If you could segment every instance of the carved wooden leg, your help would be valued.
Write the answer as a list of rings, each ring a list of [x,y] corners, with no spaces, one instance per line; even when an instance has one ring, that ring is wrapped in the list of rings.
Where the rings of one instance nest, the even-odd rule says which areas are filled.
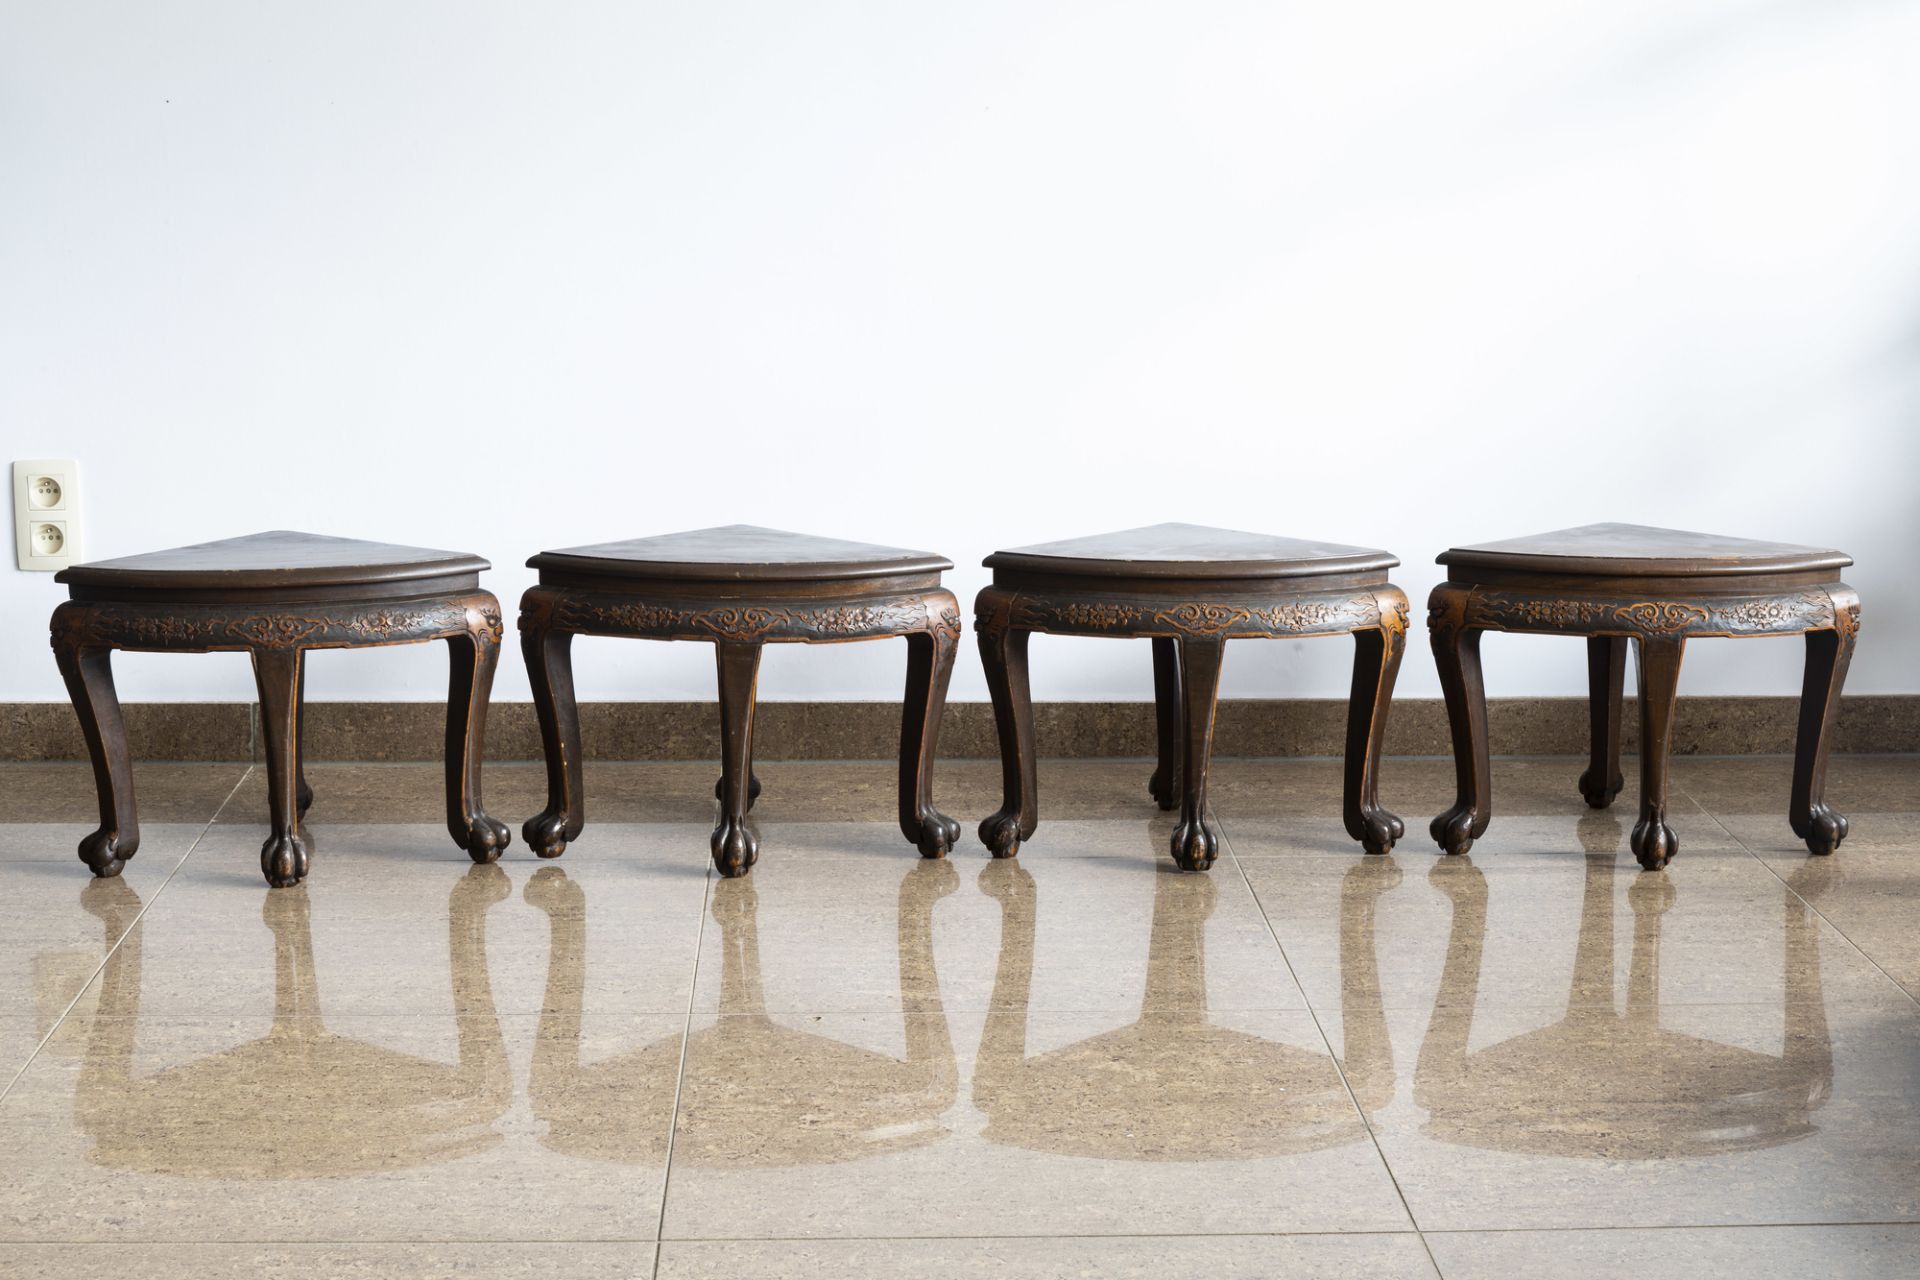
[[[1182,707],[1177,642],[1169,637],[1152,638],[1157,740],[1157,765],[1149,783],[1149,791],[1162,811],[1170,811],[1179,803],[1180,789]]]
[[[298,813],[303,820],[313,801],[313,792],[304,771],[305,758],[304,737],[305,718],[303,713],[297,721],[295,750],[296,764],[296,794]],[[302,662],[296,694],[299,706],[305,708],[305,668]]]
[[[1607,809],[1623,788],[1624,780],[1619,764],[1624,672],[1628,642],[1625,637],[1597,636],[1587,638],[1590,709],[1590,763],[1579,779],[1579,788],[1590,808]]]
[[[762,785],[756,773],[750,771],[747,802],[749,811],[762,792]],[[714,796],[717,801],[724,799],[724,778],[717,779],[714,788]]]
[[[466,850],[475,863],[495,862],[512,841],[508,827],[484,813],[481,795],[481,776],[488,701],[499,650],[499,638],[485,621],[470,613],[471,624],[466,634],[448,637],[450,668],[445,764],[448,829],[456,844]]]
[[[960,824],[935,809],[932,799],[932,780],[939,729],[958,645],[958,631],[939,629],[907,635],[908,661],[903,710],[899,781],[899,815],[902,832],[928,858],[943,858],[959,839]]]
[[[1640,816],[1631,836],[1631,847],[1643,868],[1655,869],[1666,865],[1678,851],[1678,838],[1666,821],[1668,760],[1670,754],[1678,680],[1685,644],[1684,637],[1636,637],[1639,712],[1641,717],[1640,748]]]
[[[116,877],[138,849],[140,835],[126,734],[111,672],[111,649],[56,642],[55,656],[84,736],[95,776],[100,826],[80,842],[77,855],[97,877]]]
[[[572,633],[552,628],[547,610],[523,599],[521,643],[543,745],[546,768],[548,797],[545,809],[522,824],[523,839],[539,858],[558,858],[572,840],[577,839],[584,827],[584,803],[581,774],[580,734],[571,665]]]
[[[1806,636],[1806,659],[1789,817],[1793,831],[1816,856],[1834,853],[1848,831],[1847,819],[1823,803],[1826,765],[1843,685],[1855,643],[1855,629],[1843,626],[1840,630],[1808,632]]]
[[[1033,721],[1028,671],[1028,632],[1008,627],[979,629],[976,634],[994,710],[1002,763],[1003,801],[1000,808],[980,824],[979,837],[995,858],[1013,857],[1037,828],[1037,781]]]
[[[1182,870],[1207,870],[1218,856],[1219,832],[1206,816],[1207,782],[1214,725],[1219,673],[1225,646],[1224,638],[1182,637],[1177,643],[1183,701],[1181,796],[1180,818],[1171,836],[1171,854]]]
[[[1361,842],[1367,854],[1388,854],[1405,830],[1403,821],[1380,805],[1377,795],[1378,775],[1391,696],[1405,645],[1404,629],[1384,625],[1377,629],[1354,632],[1355,660],[1350,697],[1347,740],[1345,749],[1344,824],[1350,837]]]
[[[303,710],[298,697],[304,653],[298,649],[255,649],[252,655],[261,710],[261,729],[267,763],[270,833],[261,850],[261,867],[268,884],[280,889],[301,883],[309,871],[310,852],[300,828],[297,795],[297,758],[298,722]]]
[[[758,858],[757,839],[747,824],[749,778],[751,772],[753,727],[758,669],[762,646],[758,643],[717,641],[716,650],[722,735],[722,791],[720,820],[711,834],[710,848],[714,866],[724,877],[744,876]]]
[[[1432,821],[1429,833],[1445,854],[1464,854],[1485,831],[1492,813],[1489,753],[1485,701],[1480,655],[1480,630],[1466,626],[1465,613],[1469,591],[1442,584],[1430,596],[1429,636],[1449,715],[1451,743],[1456,767],[1456,803]]]

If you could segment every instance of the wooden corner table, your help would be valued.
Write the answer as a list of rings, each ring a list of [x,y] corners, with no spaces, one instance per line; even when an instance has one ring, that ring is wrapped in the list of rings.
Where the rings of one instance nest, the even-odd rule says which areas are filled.
[[[1590,807],[1607,808],[1622,788],[1619,747],[1626,648],[1635,644],[1640,724],[1640,811],[1630,845],[1643,868],[1663,867],[1678,851],[1678,838],[1667,820],[1667,776],[1680,665],[1688,637],[1805,636],[1807,649],[1789,813],[1791,827],[1815,855],[1831,854],[1848,832],[1848,822],[1823,801],[1825,769],[1842,687],[1859,629],[1860,599],[1838,576],[1853,560],[1837,550],[1609,522],[1449,550],[1437,558],[1449,575],[1430,597],[1429,632],[1449,714],[1457,778],[1457,801],[1431,823],[1430,834],[1447,854],[1465,853],[1487,828],[1492,813],[1485,700],[1479,646],[1484,630],[1587,637],[1591,727],[1590,760],[1578,786]]]
[[[1003,765],[1003,806],[980,825],[980,837],[995,857],[1012,857],[1038,826],[1037,774],[1027,655],[1030,633],[1153,639],[1158,760],[1148,788],[1162,810],[1181,810],[1171,838],[1172,857],[1183,870],[1205,870],[1218,856],[1219,832],[1206,813],[1206,792],[1220,667],[1227,639],[1354,635],[1356,645],[1345,759],[1344,827],[1370,853],[1386,853],[1404,832],[1403,822],[1377,802],[1377,775],[1391,693],[1404,648],[1408,609],[1406,597],[1386,576],[1400,561],[1385,551],[1174,523],[994,552],[985,561],[995,579],[976,599],[976,631],[995,711]]]
[[[715,789],[722,813],[709,841],[713,863],[723,877],[745,875],[758,858],[758,840],[746,820],[760,785],[752,773],[753,724],[760,653],[766,643],[830,643],[896,637],[908,639],[908,661],[900,752],[899,817],[902,833],[927,857],[944,857],[959,836],[959,825],[933,808],[931,789],[934,751],[960,629],[958,603],[939,581],[952,562],[930,553],[740,525],[541,552],[527,562],[541,577],[522,597],[522,644],[543,739],[548,775],[548,806],[522,827],[527,844],[541,857],[558,857],[585,826],[580,743],[569,647],[574,634],[704,641],[715,645],[721,718],[722,775]]]
[[[482,810],[480,788],[485,712],[502,632],[499,603],[477,583],[489,562],[469,554],[286,531],[275,531],[68,567],[55,576],[71,593],[51,616],[51,643],[89,749],[99,796],[101,827],[80,842],[79,857],[99,876],[116,876],[140,844],[127,738],[109,664],[115,649],[181,652],[242,651],[250,654],[256,678],[267,767],[271,834],[262,847],[261,867],[270,886],[298,884],[309,873],[310,851],[300,823],[313,798],[303,770],[304,653],[310,649],[353,648],[445,639],[451,652],[446,759],[448,827],[453,839],[477,862],[493,862],[509,844],[509,830]]]

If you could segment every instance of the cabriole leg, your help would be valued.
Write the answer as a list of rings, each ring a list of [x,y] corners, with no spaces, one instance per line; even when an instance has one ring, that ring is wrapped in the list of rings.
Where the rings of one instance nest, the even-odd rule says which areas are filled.
[[[297,762],[298,724],[302,711],[299,693],[304,654],[301,649],[254,649],[252,656],[261,710],[262,737],[266,755],[270,833],[261,850],[261,871],[271,887],[284,888],[299,884],[309,872],[310,851],[300,827],[297,792],[298,776]]]
[[[899,779],[899,815],[902,832],[928,858],[944,857],[960,837],[960,824],[935,809],[932,799],[932,779],[940,724],[958,645],[958,631],[939,629],[908,634],[908,663],[903,708]]]
[[[1850,628],[1806,633],[1806,658],[1789,817],[1792,829],[1816,856],[1834,853],[1848,831],[1847,819],[1823,803],[1825,772],[1844,681],[1855,642],[1855,632]]]
[[[1180,817],[1170,839],[1173,860],[1185,871],[1203,871],[1210,867],[1218,855],[1220,835],[1206,814],[1208,772],[1214,727],[1219,674],[1225,646],[1223,638],[1182,637],[1177,644],[1183,698],[1181,797]]]
[[[1619,762],[1625,664],[1628,638],[1617,636],[1596,636],[1587,638],[1587,650],[1590,708],[1590,764],[1580,777],[1578,786],[1589,807],[1607,809],[1623,788],[1624,781]]]
[[[1403,629],[1385,627],[1354,632],[1355,653],[1345,754],[1343,819],[1348,835],[1361,843],[1368,854],[1387,854],[1404,832],[1404,822],[1379,804],[1377,793],[1380,763],[1391,696],[1406,642]]]
[[[1641,717],[1640,745],[1640,815],[1631,837],[1631,846],[1643,869],[1663,868],[1678,852],[1678,838],[1667,822],[1667,779],[1679,677],[1685,642],[1682,636],[1636,636],[1639,713]]]
[[[1181,751],[1182,711],[1177,642],[1169,637],[1156,637],[1151,640],[1153,659],[1156,719],[1157,765],[1149,783],[1149,791],[1161,810],[1170,811],[1179,804]]]
[[[1447,707],[1456,774],[1456,802],[1431,822],[1430,835],[1448,855],[1465,854],[1486,829],[1491,817],[1490,765],[1484,688],[1480,652],[1481,631],[1465,624],[1469,590],[1442,584],[1430,596],[1429,637]]]
[[[111,669],[111,649],[55,640],[54,652],[87,746],[95,778],[100,826],[80,842],[77,855],[97,877],[116,877],[139,847],[140,835],[127,739]]]
[[[1003,797],[1002,807],[980,824],[979,837],[995,858],[1015,857],[1021,845],[1037,828],[1037,782],[1033,721],[1028,670],[1028,631],[1004,627],[977,631],[978,643],[994,710],[1002,763]]]
[[[715,868],[725,877],[744,876],[758,858],[757,838],[747,824],[748,798],[757,677],[762,645],[753,642],[716,641],[716,653],[722,735],[722,790],[720,819],[710,837],[710,850]]]
[[[584,816],[579,727],[571,664],[571,633],[551,626],[550,604],[529,592],[522,604],[521,644],[543,745],[548,793],[546,808],[523,824],[522,835],[531,850],[542,859],[559,857],[584,828]]]
[[[450,665],[445,770],[448,830],[455,841],[477,863],[495,862],[512,841],[508,827],[484,813],[481,796],[481,776],[488,702],[499,650],[499,637],[480,615],[470,612],[471,623],[466,633],[448,638]]]

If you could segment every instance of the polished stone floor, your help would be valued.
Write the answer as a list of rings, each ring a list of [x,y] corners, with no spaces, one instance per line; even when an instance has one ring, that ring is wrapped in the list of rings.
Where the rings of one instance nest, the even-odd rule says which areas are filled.
[[[1763,757],[1675,762],[1678,862],[1642,875],[1625,848],[1635,797],[1602,814],[1583,809],[1571,760],[1498,761],[1495,824],[1469,858],[1439,859],[1423,832],[1452,789],[1445,761],[1389,760],[1382,791],[1412,833],[1391,858],[1364,859],[1340,831],[1338,763],[1220,761],[1212,798],[1230,847],[1210,875],[1177,874],[1139,761],[1051,762],[1042,767],[1042,827],[1015,862],[992,862],[971,833],[997,797],[996,765],[942,764],[939,801],[969,829],[952,859],[924,863],[897,834],[890,764],[764,764],[760,866],[743,881],[708,874],[712,770],[677,764],[588,766],[589,829],[561,861],[471,866],[439,825],[439,770],[424,765],[315,766],[313,875],[302,889],[268,891],[258,877],[264,779],[244,766],[156,765],[139,770],[145,841],[122,879],[93,882],[73,856],[94,807],[84,765],[0,765],[0,1275],[11,1276],[1287,1276],[1876,1276],[1920,1270],[1920,758],[1836,758],[1828,797],[1853,823],[1837,858],[1809,859],[1783,820],[1789,762]],[[505,764],[487,771],[488,809],[515,825],[540,804],[540,770]]]

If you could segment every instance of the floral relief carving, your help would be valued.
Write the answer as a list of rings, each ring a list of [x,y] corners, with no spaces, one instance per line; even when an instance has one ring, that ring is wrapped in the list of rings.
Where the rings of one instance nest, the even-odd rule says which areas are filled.
[[[1297,632],[1319,630],[1337,626],[1351,626],[1371,620],[1377,609],[1371,596],[1335,601],[1299,601],[1248,609],[1251,617],[1260,621],[1270,630],[1281,632]],[[1402,631],[1405,624],[1405,604],[1403,600],[1399,619]]]
[[[331,612],[295,614],[259,612],[233,616],[214,606],[178,606],[192,612],[158,613],[132,607],[106,606],[56,610],[51,637],[56,645],[95,644],[129,648],[194,649],[246,647],[262,649],[372,645],[429,638],[470,630],[470,601],[450,600],[406,609],[345,607]],[[497,643],[503,628],[496,603],[476,607],[487,634]]]
[[[1052,625],[1093,629],[1107,629],[1134,625],[1145,612],[1138,606],[1106,601],[1073,601],[1057,604],[1048,604],[1038,601],[1022,600],[1018,612],[1020,625],[1042,628]]]
[[[1676,633],[1706,622],[1710,616],[1705,608],[1674,602],[1641,602],[1614,608],[1614,617],[1640,630],[1661,634]]]
[[[736,640],[749,640],[758,639],[793,617],[789,611],[755,607],[739,607],[729,606],[694,614],[694,621],[699,625],[725,638]]]
[[[1249,610],[1241,607],[1206,603],[1185,603],[1156,613],[1153,619],[1190,634],[1203,635],[1216,635],[1249,618]]]
[[[1616,610],[1608,604],[1586,600],[1518,599],[1492,595],[1476,595],[1474,599],[1478,613],[1490,621],[1513,622],[1536,627],[1579,627],[1599,624],[1614,616]]]
[[[921,597],[874,603],[795,608],[746,605],[701,608],[637,601],[612,600],[563,593],[554,612],[555,624],[566,630],[693,637],[705,633],[735,642],[754,642],[768,637],[789,638],[897,635],[926,629],[957,637],[961,623],[957,605],[948,600],[936,614]]]

